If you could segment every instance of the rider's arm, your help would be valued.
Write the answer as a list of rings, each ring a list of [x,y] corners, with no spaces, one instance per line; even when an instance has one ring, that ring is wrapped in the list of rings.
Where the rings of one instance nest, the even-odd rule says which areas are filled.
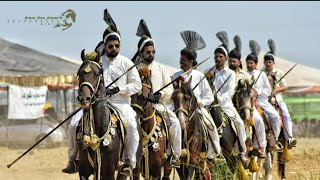
[[[120,91],[119,94],[126,94],[130,96],[139,92],[140,90],[141,92],[142,86],[141,81],[137,68],[132,68],[127,74],[127,82],[126,86],[122,87],[120,87]],[[129,61],[126,65],[126,70],[133,66],[133,62]]]
[[[201,89],[201,101],[200,101],[203,106],[207,106],[213,103],[214,101],[214,97],[212,93],[212,91],[206,78],[199,84],[199,86]]]

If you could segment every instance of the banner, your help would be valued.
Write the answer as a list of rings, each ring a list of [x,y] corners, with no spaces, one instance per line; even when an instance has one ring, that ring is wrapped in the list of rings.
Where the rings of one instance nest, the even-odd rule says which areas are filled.
[[[12,85],[9,85],[8,94],[9,92],[8,113],[8,119],[35,119],[43,116],[43,110],[46,100],[46,94],[48,89],[47,86],[33,87],[24,87]]]

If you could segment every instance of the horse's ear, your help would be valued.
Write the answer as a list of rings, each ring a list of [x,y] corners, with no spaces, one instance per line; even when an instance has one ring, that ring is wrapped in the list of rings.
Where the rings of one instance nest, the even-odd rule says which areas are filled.
[[[191,75],[190,78],[187,83],[188,86],[191,87],[192,77]]]
[[[102,64],[100,60],[101,60],[101,55],[100,51],[96,50],[95,51],[97,55],[95,61],[96,62],[100,64]]]
[[[177,86],[177,81],[174,81],[172,84],[175,89]]]
[[[84,48],[81,52],[81,57],[82,61],[85,61],[85,50]]]
[[[243,79],[240,79],[238,82],[238,87],[240,87],[240,88],[244,87],[245,83]]]

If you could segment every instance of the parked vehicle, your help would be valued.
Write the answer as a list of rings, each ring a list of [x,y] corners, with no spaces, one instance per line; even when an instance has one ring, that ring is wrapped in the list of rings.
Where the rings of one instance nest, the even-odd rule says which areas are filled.
[[[7,119],[7,116],[0,116],[0,144],[4,145],[8,144],[11,147],[20,147],[21,145],[25,145],[29,146],[34,144],[58,125],[57,121],[48,115],[43,116],[45,117],[34,119]],[[43,148],[49,148],[58,146],[64,142],[65,132],[62,127],[57,129],[39,144],[38,143],[38,147]]]

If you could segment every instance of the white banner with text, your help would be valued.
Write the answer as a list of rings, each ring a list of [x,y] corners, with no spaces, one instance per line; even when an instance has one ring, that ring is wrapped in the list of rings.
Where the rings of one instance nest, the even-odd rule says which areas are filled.
[[[24,87],[12,85],[9,85],[8,94],[9,92],[8,103],[8,119],[35,119],[43,116],[43,110],[46,100],[46,94],[48,89],[47,86],[33,87]]]

